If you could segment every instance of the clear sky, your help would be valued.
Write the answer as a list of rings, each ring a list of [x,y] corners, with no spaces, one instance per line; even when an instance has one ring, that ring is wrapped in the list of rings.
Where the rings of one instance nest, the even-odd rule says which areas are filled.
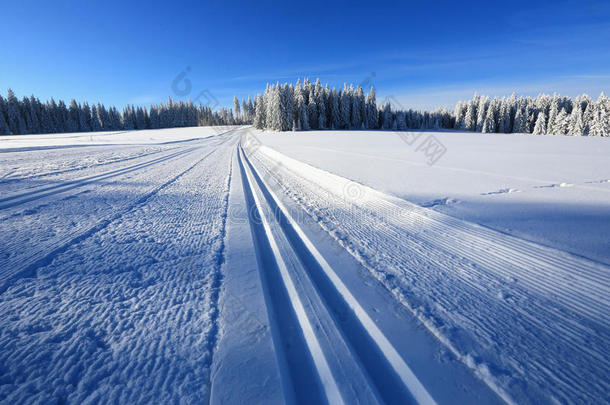
[[[51,98],[105,103],[121,107],[128,103],[143,104],[157,103],[170,96],[183,99],[172,90],[172,82],[183,71],[191,84],[192,98],[207,89],[221,105],[230,105],[233,95],[243,98],[263,91],[266,82],[291,81],[307,75],[340,88],[344,82],[375,84],[380,100],[391,94],[406,107],[452,106],[457,100],[469,98],[475,92],[492,95],[508,95],[514,91],[526,95],[555,91],[571,97],[586,91],[596,97],[603,90],[610,91],[610,1],[472,1],[467,4],[457,1],[309,1],[305,2],[239,1],[36,1],[3,1],[0,28],[0,89],[4,95],[9,86],[20,96],[33,94],[44,100]],[[181,80],[177,88],[182,91],[186,86]]]

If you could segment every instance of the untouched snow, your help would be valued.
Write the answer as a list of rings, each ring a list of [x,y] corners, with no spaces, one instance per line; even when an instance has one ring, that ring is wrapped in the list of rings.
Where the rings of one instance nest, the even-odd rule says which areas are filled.
[[[601,403],[610,393],[609,256],[610,184],[609,147],[606,139],[443,133],[336,132],[266,133],[248,128],[190,128],[118,133],[6,137],[0,143],[0,402],[15,403],[455,403]],[[430,139],[447,151],[433,160],[422,142]]]
[[[255,131],[256,135],[261,142],[291,157],[393,195],[449,215],[488,226],[495,229],[610,264],[610,148],[608,139],[600,138],[444,132],[426,132],[421,133],[373,131],[320,131],[279,133]],[[419,147],[429,136],[435,136],[447,150],[432,166],[428,164],[429,159]]]

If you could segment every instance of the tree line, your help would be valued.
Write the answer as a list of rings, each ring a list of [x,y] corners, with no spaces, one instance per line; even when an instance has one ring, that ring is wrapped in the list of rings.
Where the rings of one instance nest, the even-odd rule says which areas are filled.
[[[268,84],[263,95],[258,94],[255,99],[254,126],[260,129],[267,129],[283,131],[294,130],[327,129],[400,129],[419,128],[452,128],[452,117],[449,111],[441,109],[431,112],[415,110],[401,111],[393,111],[389,102],[378,108],[374,86],[365,97],[362,87],[345,84],[343,89],[329,89],[328,83],[323,87],[318,79],[314,84],[306,78],[302,84],[300,80],[294,85],[288,83],[272,85]]]
[[[378,106],[374,86],[366,96],[361,86],[345,85],[342,89],[330,89],[328,84],[322,86],[319,79],[312,83],[308,78],[295,84],[267,84],[264,93],[240,102],[235,96],[232,109],[224,108],[213,110],[208,106],[195,106],[190,100],[177,102],[168,97],[167,103],[145,107],[127,105],[120,113],[116,107],[106,107],[102,104],[78,103],[73,99],[68,106],[62,101],[56,102],[53,98],[45,103],[32,96],[19,100],[10,88],[6,99],[0,95],[0,135],[46,133],[103,131],[166,128],[196,126],[252,124],[257,128],[281,131],[329,129],[376,129],[397,130],[420,129],[453,129],[486,133],[523,133],[585,136],[610,136],[610,100],[603,93],[595,100],[585,94],[574,99],[557,95],[540,94],[536,97],[490,97],[476,95],[468,101],[459,101],[453,111],[442,109],[431,111],[399,109],[387,99]]]
[[[302,84],[300,80],[294,85],[286,83],[273,85],[267,84],[264,94],[258,94],[255,99],[253,117],[253,123],[257,128],[282,131],[318,129],[387,129],[396,130],[419,129],[453,129],[486,133],[523,133],[569,135],[610,136],[610,100],[602,93],[595,102],[586,94],[573,99],[561,96],[541,94],[535,98],[514,96],[490,99],[486,96],[475,95],[471,100],[457,103],[453,112],[443,109],[431,111],[397,109],[388,100],[378,107],[374,86],[365,97],[362,87],[345,84],[343,89],[337,90],[321,85],[319,79],[313,84],[307,78]]]
[[[102,104],[78,103],[73,99],[68,106],[61,100],[57,102],[52,98],[44,103],[33,96],[18,100],[13,91],[9,89],[6,99],[0,95],[0,135],[105,131],[166,128],[196,126],[229,125],[237,125],[245,122],[235,118],[231,109],[224,108],[214,111],[208,106],[196,106],[190,101],[175,101],[168,97],[168,102],[157,105],[153,105],[148,108],[128,105],[120,112],[113,106],[107,108]]]
[[[582,136],[610,136],[610,100],[602,92],[596,101],[586,94],[579,96],[574,99],[557,95],[540,94],[536,98],[515,96],[491,99],[488,97],[475,95],[471,100],[457,103],[453,115],[455,129],[488,133],[523,133]]]

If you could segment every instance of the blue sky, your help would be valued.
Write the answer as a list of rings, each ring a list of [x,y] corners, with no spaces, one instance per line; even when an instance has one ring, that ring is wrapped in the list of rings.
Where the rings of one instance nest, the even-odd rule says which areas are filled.
[[[514,91],[526,95],[556,91],[571,97],[586,91],[594,96],[610,89],[610,1],[476,1],[465,4],[455,1],[348,1],[344,2],[200,1],[22,1],[4,2],[0,36],[0,88],[3,94],[9,86],[20,96],[33,94],[44,100],[51,98],[106,103],[121,107],[127,103],[144,104],[157,103],[170,96],[181,99],[172,90],[172,82],[182,71],[191,84],[191,98],[207,90],[222,105],[230,105],[233,95],[244,97],[261,92],[267,82],[293,81],[302,76],[316,77],[339,88],[345,82],[375,84],[380,100],[392,95],[406,107],[432,108],[436,106],[452,106],[457,100],[468,98],[475,92],[492,95],[508,95]]]

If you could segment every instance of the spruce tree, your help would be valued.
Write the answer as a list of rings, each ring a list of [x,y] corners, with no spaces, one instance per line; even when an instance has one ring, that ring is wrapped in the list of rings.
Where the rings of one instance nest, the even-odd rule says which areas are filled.
[[[233,103],[234,113],[236,118],[239,119],[241,115],[240,109],[240,105],[239,101],[236,96],[234,96]]]
[[[95,104],[93,104],[91,108],[91,125],[92,131],[99,131],[101,130],[101,126],[98,114],[97,108]]]
[[[7,120],[11,133],[15,135],[22,134],[26,134],[26,128],[25,121],[21,113],[20,108],[19,102],[13,91],[10,89],[8,89],[7,102]]]
[[[475,101],[474,100],[470,102],[469,102],[467,106],[464,122],[465,129],[468,131],[475,131],[476,129],[476,120],[477,118]]]
[[[6,120],[6,113],[5,108],[6,110],[6,104],[2,96],[0,96],[0,135],[9,135],[10,133],[10,129]]]
[[[371,86],[371,90],[367,96],[366,102],[367,106],[367,128],[374,129],[378,128],[378,111],[376,103],[376,97],[375,90],[374,86]]]
[[[545,135],[546,133],[546,117],[545,113],[543,111],[539,112],[533,132],[534,135]]]
[[[577,102],[574,107],[571,114],[570,113],[568,128],[568,135],[577,136],[583,136],[585,128],[584,127],[583,117],[581,103]]]
[[[330,113],[331,129],[337,129],[341,128],[341,120],[340,99],[340,95],[335,88],[331,91],[330,102]]]

